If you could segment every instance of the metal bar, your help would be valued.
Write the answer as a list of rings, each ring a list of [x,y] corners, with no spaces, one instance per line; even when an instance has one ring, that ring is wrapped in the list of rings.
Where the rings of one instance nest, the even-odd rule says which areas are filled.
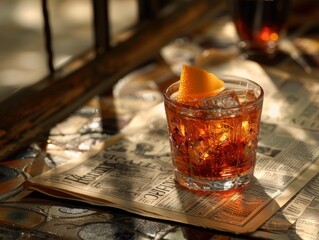
[[[52,42],[51,29],[50,25],[49,14],[47,6],[47,0],[42,0],[42,11],[44,23],[44,32],[45,46],[47,54],[47,60],[48,70],[51,75],[54,73],[54,65],[53,61],[54,57],[52,47]]]
[[[106,0],[92,0],[93,12],[94,37],[95,39],[95,49],[99,52],[104,51],[110,48],[110,26],[108,12],[108,1]]]
[[[138,0],[139,19],[141,21],[148,19],[155,19],[160,9],[159,0]]]

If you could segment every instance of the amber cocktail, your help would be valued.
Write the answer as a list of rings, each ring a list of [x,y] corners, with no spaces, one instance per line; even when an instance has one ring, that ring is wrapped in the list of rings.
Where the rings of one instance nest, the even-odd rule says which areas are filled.
[[[164,93],[164,100],[168,126],[172,155],[173,164],[175,169],[175,179],[182,185],[189,188],[197,190],[203,190],[224,191],[245,186],[250,182],[253,175],[256,158],[256,151],[263,100],[263,90],[258,84],[246,79],[235,77],[223,77],[225,85],[224,89],[216,95],[184,103],[176,101],[179,86],[179,82],[172,84]]]

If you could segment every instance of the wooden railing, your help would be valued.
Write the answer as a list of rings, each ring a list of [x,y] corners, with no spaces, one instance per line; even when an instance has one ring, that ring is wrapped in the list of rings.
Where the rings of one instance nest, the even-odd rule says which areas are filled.
[[[53,53],[50,53],[50,41],[47,40],[48,58],[48,64],[51,74],[34,85],[26,88],[0,103],[0,160],[4,159],[11,154],[37,140],[46,134],[50,128],[73,112],[93,97],[111,89],[117,81],[135,68],[150,60],[156,56],[163,45],[167,44],[172,39],[193,30],[194,28],[211,20],[213,15],[219,13],[223,7],[223,1],[200,0],[186,1],[178,1],[174,4],[168,4],[164,6],[156,5],[156,1],[139,1],[141,6],[140,13],[141,21],[135,28],[130,30],[132,32],[129,38],[114,47],[110,47],[109,38],[107,11],[107,5],[105,1],[93,0],[94,14],[95,47],[89,50],[58,69],[54,69],[52,62]],[[48,21],[45,30],[48,37],[50,34],[50,27]],[[43,0],[44,17],[48,10]],[[157,14],[150,16],[148,10]]]

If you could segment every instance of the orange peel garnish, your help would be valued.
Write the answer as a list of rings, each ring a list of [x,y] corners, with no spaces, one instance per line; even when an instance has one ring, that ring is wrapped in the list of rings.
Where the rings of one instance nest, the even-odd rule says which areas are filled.
[[[212,73],[206,71],[206,70],[199,68],[193,66],[183,65],[181,73],[179,89],[177,99],[178,102],[187,102],[208,97],[215,95],[224,89],[224,82],[217,77]]]

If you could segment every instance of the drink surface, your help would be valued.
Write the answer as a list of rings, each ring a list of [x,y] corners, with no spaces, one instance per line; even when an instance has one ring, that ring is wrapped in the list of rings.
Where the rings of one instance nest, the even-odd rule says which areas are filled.
[[[175,168],[175,175],[182,176],[181,178],[191,180],[197,179],[206,181],[221,181],[231,179],[235,179],[241,175],[252,174],[255,163],[256,155],[255,151],[257,144],[262,103],[262,101],[256,104],[256,93],[252,90],[246,90],[243,88],[229,89],[227,88],[217,95],[207,99],[195,100],[188,102],[186,106],[180,104],[172,105],[165,102],[165,106],[171,145],[173,164]],[[177,97],[173,93],[172,98]]]

